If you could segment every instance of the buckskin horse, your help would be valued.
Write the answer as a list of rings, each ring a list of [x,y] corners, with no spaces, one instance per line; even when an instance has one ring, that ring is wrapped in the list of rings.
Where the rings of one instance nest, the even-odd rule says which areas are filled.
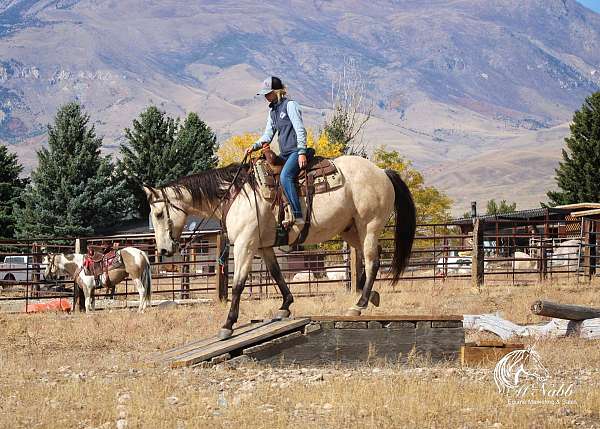
[[[262,257],[283,297],[283,303],[277,313],[277,317],[289,317],[293,297],[281,273],[273,248],[277,243],[277,231],[279,222],[272,205],[257,189],[257,181],[250,164],[241,163],[211,170],[181,178],[160,188],[143,186],[150,205],[157,249],[163,255],[172,256],[179,246],[179,240],[188,215],[220,219],[230,241],[234,246],[234,273],[231,306],[225,323],[219,333],[221,340],[230,337],[238,318],[240,299],[255,253]],[[370,298],[376,306],[378,299],[373,299],[372,288],[380,266],[379,237],[392,213],[396,214],[394,232],[395,243],[391,271],[391,282],[396,283],[408,262],[416,229],[416,211],[410,191],[397,172],[381,169],[368,160],[357,156],[341,156],[333,161],[344,179],[343,185],[326,193],[314,195],[308,235],[303,239],[303,244],[316,244],[329,239],[338,234],[353,247],[361,251],[364,257],[365,269],[361,280],[362,292],[357,303],[347,311],[347,315],[357,316],[366,309]],[[291,234],[299,235],[298,226],[293,226]],[[303,211],[306,212],[306,198],[302,198]]]
[[[132,247],[126,247],[117,251],[119,261],[106,270],[110,284],[115,285],[123,281],[126,277],[130,277],[138,290],[140,299],[138,311],[143,312],[150,302],[151,290],[151,275],[149,259],[145,251]],[[54,254],[50,253],[44,257],[43,262],[46,268],[45,273],[46,279],[65,274],[70,276],[84,292],[85,300],[85,308],[87,312],[95,310],[94,290],[96,286],[95,276],[86,274],[84,267],[84,254]],[[105,282],[106,272],[100,275]]]

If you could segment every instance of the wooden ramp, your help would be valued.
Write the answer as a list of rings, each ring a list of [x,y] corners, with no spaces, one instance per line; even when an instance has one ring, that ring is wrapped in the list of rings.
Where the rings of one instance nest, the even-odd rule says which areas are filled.
[[[242,354],[243,350],[249,347],[258,345],[266,341],[270,341],[287,334],[300,330],[311,321],[307,318],[299,319],[275,319],[260,321],[255,321],[236,328],[233,335],[226,340],[221,340],[216,336],[205,339],[194,341],[161,353],[156,353],[150,356],[150,360],[159,365],[167,365],[174,368],[178,367],[191,366],[204,362],[214,361],[220,358],[224,360]]]
[[[220,340],[216,337],[199,340],[149,356],[155,364],[176,367],[197,365],[204,362],[217,363],[241,356],[274,364],[296,363],[301,364],[318,364],[372,362],[404,362],[416,353],[436,361],[457,359],[464,344],[464,333],[462,316],[369,315],[356,317],[336,316],[307,316],[293,319],[254,321],[236,328],[232,337],[226,340]]]

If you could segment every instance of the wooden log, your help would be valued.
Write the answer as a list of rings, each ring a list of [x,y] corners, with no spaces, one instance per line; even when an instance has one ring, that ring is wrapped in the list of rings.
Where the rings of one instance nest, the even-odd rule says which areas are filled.
[[[593,319],[588,319],[582,322],[580,328],[580,334],[581,338],[590,339],[600,339],[600,318],[595,318]]]
[[[600,318],[600,309],[582,306],[561,304],[540,300],[533,302],[531,309],[533,314],[555,318],[578,321],[596,318]]]
[[[531,325],[523,326],[515,324],[496,315],[489,314],[483,315],[465,315],[463,322],[465,329],[490,332],[498,336],[503,340],[507,340],[514,337],[532,337],[536,338],[551,337],[578,336],[581,322],[569,320],[557,319],[553,319],[545,325]]]

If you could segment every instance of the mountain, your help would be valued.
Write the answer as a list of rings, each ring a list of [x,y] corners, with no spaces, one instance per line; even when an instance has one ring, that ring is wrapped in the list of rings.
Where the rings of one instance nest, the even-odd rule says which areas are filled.
[[[217,131],[221,141],[234,133],[261,130],[266,115],[265,102],[253,95],[261,80],[270,73],[284,77],[293,96],[303,104],[308,126],[320,127],[330,105],[331,86],[350,58],[365,78],[368,100],[374,110],[363,139],[372,148],[383,143],[397,149],[424,171],[429,182],[444,189],[456,200],[456,212],[464,212],[471,199],[516,199],[520,206],[537,205],[553,182],[552,177],[571,115],[589,93],[600,90],[600,16],[572,0],[329,0],[262,2],[251,1],[109,0],[0,0],[0,140],[15,150],[29,169],[35,164],[35,151],[45,140],[45,127],[52,119],[58,105],[74,99],[82,101],[110,151],[116,149],[125,129],[148,103],[158,104],[171,114],[180,116],[193,109]]]

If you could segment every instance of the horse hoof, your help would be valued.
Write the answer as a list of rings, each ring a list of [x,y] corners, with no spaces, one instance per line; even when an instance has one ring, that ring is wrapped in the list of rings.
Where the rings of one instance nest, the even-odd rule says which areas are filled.
[[[361,315],[361,310],[355,307],[351,307],[353,308],[348,309],[346,313],[345,312],[345,316],[356,317]]]
[[[218,338],[221,340],[225,340],[231,337],[233,333],[233,330],[231,329],[223,328],[219,330]]]
[[[291,314],[289,310],[285,310],[281,309],[279,310],[278,310],[275,316],[276,319],[280,319],[289,318]]]
[[[369,300],[375,307],[379,307],[380,303],[380,294],[376,291],[372,291],[370,294]]]

